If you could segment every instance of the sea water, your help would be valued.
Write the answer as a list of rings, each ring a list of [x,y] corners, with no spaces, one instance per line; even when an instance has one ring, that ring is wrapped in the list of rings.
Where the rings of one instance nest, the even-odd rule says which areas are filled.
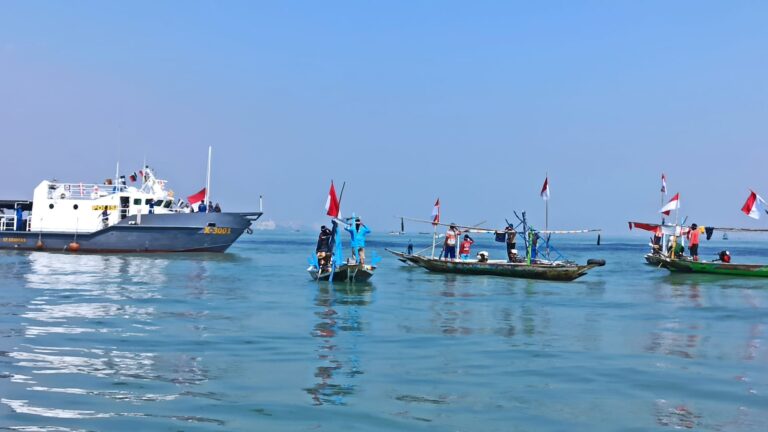
[[[571,283],[520,280],[496,277],[434,274],[398,263],[384,248],[404,249],[410,238],[417,249],[429,245],[429,236],[373,236],[367,249],[369,259],[379,255],[378,269],[370,284],[316,283],[306,274],[307,258],[314,249],[315,233],[255,233],[240,240],[225,254],[107,255],[0,251],[0,428],[28,431],[280,431],[397,430],[488,431],[644,430],[765,431],[768,423],[768,280],[673,274],[644,264],[647,239],[604,238],[599,248],[592,238],[570,238],[559,246],[565,256],[581,261],[592,257],[606,259],[608,264]],[[728,247],[737,262],[768,262],[766,243],[715,240],[702,243],[701,254],[706,257]],[[503,246],[483,237],[473,249],[491,251],[491,259],[503,256]]]

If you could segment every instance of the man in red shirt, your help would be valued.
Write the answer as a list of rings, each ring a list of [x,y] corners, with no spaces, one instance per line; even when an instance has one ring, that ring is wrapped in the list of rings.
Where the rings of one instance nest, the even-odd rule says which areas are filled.
[[[688,233],[687,238],[689,242],[689,252],[694,261],[698,261],[698,252],[700,232],[696,223],[692,224]]]

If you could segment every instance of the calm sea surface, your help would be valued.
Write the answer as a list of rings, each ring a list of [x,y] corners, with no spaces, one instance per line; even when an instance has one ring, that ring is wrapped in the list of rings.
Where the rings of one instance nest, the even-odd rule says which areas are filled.
[[[284,431],[395,430],[483,431],[645,430],[768,431],[768,280],[676,275],[643,264],[646,239],[605,239],[597,249],[592,238],[568,239],[560,248],[572,258],[604,257],[609,263],[572,284],[435,274],[403,266],[384,251],[384,247],[403,249],[408,237],[375,236],[368,247],[382,258],[371,284],[355,286],[311,282],[305,270],[315,239],[314,233],[255,233],[240,240],[227,254],[159,255],[135,256],[0,252],[0,429],[31,431],[207,431],[256,430]],[[727,246],[737,261],[768,262],[768,244],[736,240],[704,242],[700,252],[707,257]],[[501,248],[484,239],[475,250],[488,249],[495,258],[503,254]],[[426,236],[413,236],[417,249],[428,241]]]

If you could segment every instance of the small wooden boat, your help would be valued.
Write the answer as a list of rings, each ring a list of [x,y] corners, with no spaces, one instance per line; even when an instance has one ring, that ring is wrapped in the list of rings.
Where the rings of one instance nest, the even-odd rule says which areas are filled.
[[[312,278],[319,281],[348,282],[364,282],[369,280],[373,276],[376,266],[357,264],[347,264],[345,263],[335,269],[335,271],[328,269],[321,271],[315,266],[310,266],[307,270]]]
[[[715,274],[727,276],[768,277],[768,265],[762,264],[739,264],[718,262],[706,261],[695,261],[688,259],[676,259],[662,258],[661,266],[672,272],[697,273]]]
[[[539,262],[529,264],[525,262],[509,262],[501,260],[491,260],[483,262],[476,260],[445,260],[417,255],[408,255],[403,257],[408,261],[432,272],[465,274],[470,275],[486,275],[556,281],[572,281],[586,274],[590,269],[606,265],[604,260],[590,259],[585,266],[567,262]]]

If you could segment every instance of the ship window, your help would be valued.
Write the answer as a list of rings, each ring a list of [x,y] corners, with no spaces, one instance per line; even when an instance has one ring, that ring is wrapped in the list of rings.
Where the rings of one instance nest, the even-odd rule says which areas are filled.
[[[52,204],[49,204],[49,209],[53,209],[54,208],[54,204],[50,203]]]
[[[74,204],[73,207],[74,210],[78,210],[79,207],[78,204]]]
[[[163,206],[165,208],[170,208],[173,202],[172,200],[167,200]]]
[[[149,205],[152,201],[152,199],[145,199],[145,205]]]
[[[207,227],[216,227],[216,223],[210,222],[207,225]]]
[[[133,205],[141,205],[141,201],[142,202],[140,198],[137,198],[133,200]]]
[[[156,200],[154,204],[155,207],[161,207],[163,204],[163,200]]]

